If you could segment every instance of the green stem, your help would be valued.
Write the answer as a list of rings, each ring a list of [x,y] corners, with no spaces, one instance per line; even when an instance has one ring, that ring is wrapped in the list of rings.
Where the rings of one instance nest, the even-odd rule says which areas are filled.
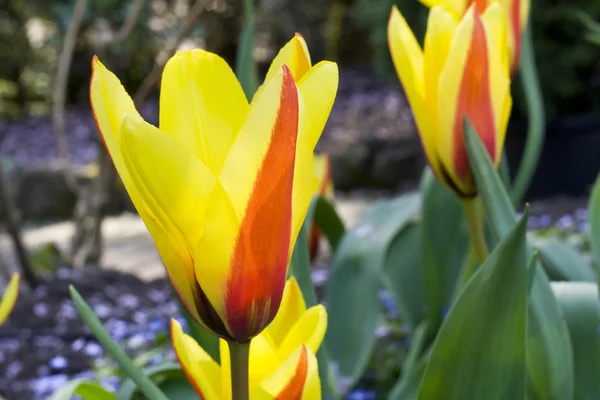
[[[231,370],[232,394],[232,400],[249,400],[249,382],[248,378],[249,372],[249,361],[250,341],[241,343],[237,342],[228,342],[229,346]]]
[[[463,286],[469,280],[473,273],[477,264],[480,264],[484,262],[488,255],[488,251],[484,236],[482,215],[479,209],[478,197],[465,199],[463,201],[468,228],[476,261],[475,263],[471,262],[466,262],[463,277]]]
[[[530,184],[540,156],[544,139],[545,121],[543,100],[533,52],[533,43],[531,35],[531,23],[529,23],[527,28],[524,33],[522,40],[522,49],[520,61],[520,80],[523,90],[526,102],[528,113],[528,129],[522,162],[518,168],[511,195],[513,204],[516,205],[520,204]]]

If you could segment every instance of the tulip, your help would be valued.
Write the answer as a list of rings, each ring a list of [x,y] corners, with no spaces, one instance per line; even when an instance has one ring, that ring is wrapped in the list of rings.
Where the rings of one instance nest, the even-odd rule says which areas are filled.
[[[0,325],[2,325],[8,317],[15,304],[18,295],[19,285],[19,274],[13,274],[5,291],[0,300]]]
[[[318,183],[317,195],[332,200],[334,192],[331,169],[331,165],[327,154],[323,153],[314,156],[314,164],[315,172],[317,176],[319,184]],[[315,259],[318,253],[319,245],[321,234],[319,227],[313,222],[311,228],[309,240],[309,251],[311,260]]]
[[[320,384],[315,354],[321,344],[326,330],[327,316],[325,309],[322,305],[313,306],[307,310],[299,286],[294,278],[290,278],[286,284],[282,304],[276,317],[268,327],[251,341],[249,359],[249,387],[250,399],[320,399]],[[172,320],[171,328],[173,344],[176,354],[189,381],[200,398],[207,400],[231,399],[231,376],[228,345],[226,341],[220,340],[221,363],[220,367],[190,336],[185,334],[177,321]]]
[[[504,13],[500,5],[495,2],[482,13],[472,5],[461,19],[457,20],[453,14],[440,7],[432,7],[429,16],[423,51],[420,47],[404,18],[396,8],[392,10],[388,27],[388,40],[394,64],[412,110],[427,159],[435,175],[462,198],[470,198],[477,195],[477,190],[471,170],[464,142],[463,129],[463,117],[467,117],[480,137],[493,161],[498,165],[501,156],[507,123],[512,103],[507,51],[505,46],[506,28]]]
[[[499,2],[502,6],[509,21],[508,40],[508,44],[511,63],[511,71],[517,68],[520,55],[521,39],[527,25],[530,6],[530,0],[419,0],[428,7],[441,6],[454,13],[457,18],[460,18],[468,9],[471,4],[476,4],[481,13],[488,6],[495,2]]]
[[[264,329],[275,317],[281,301],[291,252],[317,183],[312,170],[313,151],[331,108],[337,87],[337,66],[325,61],[312,67],[299,63],[284,64],[289,59],[304,60],[307,53],[296,36],[286,47],[289,57],[277,56],[265,82],[249,104],[235,75],[223,59],[207,50],[178,51],[166,64],[161,83],[159,128],[144,121],[118,79],[97,58],[93,58],[90,96],[95,118],[104,142],[124,185],[155,243],[176,293],[192,318],[209,331],[232,342],[246,342]]]

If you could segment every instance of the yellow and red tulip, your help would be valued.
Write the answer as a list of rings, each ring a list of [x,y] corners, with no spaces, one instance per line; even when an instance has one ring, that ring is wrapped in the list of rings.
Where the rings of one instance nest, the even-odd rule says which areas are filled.
[[[327,316],[325,308],[321,305],[313,306],[307,310],[299,287],[295,279],[291,278],[286,285],[280,310],[272,323],[262,332],[251,341],[249,360],[249,390],[251,400],[268,399],[320,399],[320,383],[315,355],[322,341],[327,327]],[[189,336],[184,333],[178,322],[172,320],[171,329],[174,349],[188,379],[200,397],[206,400],[231,400],[231,376],[228,343],[220,339],[220,366]]]
[[[323,153],[324,154],[315,154],[314,159],[314,164],[315,172],[318,178],[318,189],[317,194],[322,197],[329,199],[333,199],[334,193],[331,165],[327,154]],[[318,226],[313,222],[309,239],[309,248],[311,260],[315,259],[318,253],[319,244],[321,233]]]
[[[508,38],[508,43],[510,58],[511,70],[516,71],[520,55],[521,39],[527,25],[530,7],[530,0],[419,0],[428,7],[441,6],[454,13],[459,18],[466,12],[471,4],[475,4],[481,12],[492,3],[497,2],[501,4],[509,21]]]
[[[312,170],[313,151],[329,113],[337,90],[337,65],[325,61],[312,67],[300,63],[284,65],[284,56],[276,58],[264,84],[249,105],[236,76],[223,59],[207,50],[178,51],[166,64],[161,83],[159,128],[154,127],[143,120],[116,76],[94,57],[90,93],[92,106],[98,127],[117,170],[135,206],[153,238],[175,290],[191,316],[204,327],[223,338],[243,342],[261,332],[275,317],[281,300],[291,251],[317,183]],[[307,53],[297,37],[285,46],[293,56],[300,60]]]
[[[19,288],[19,274],[16,273],[12,275],[7,287],[0,300],[0,325],[2,325],[6,319],[7,319],[15,304],[17,299]]]
[[[441,7],[433,7],[430,12],[423,51],[416,40],[405,19],[396,8],[392,10],[388,27],[388,41],[394,63],[414,116],[424,150],[433,171],[438,178],[462,197],[471,197],[477,194],[464,142],[463,129],[463,117],[467,117],[480,137],[493,161],[498,165],[501,157],[508,119],[512,103],[508,59],[505,42],[506,20],[501,6],[495,2],[482,13],[472,5],[461,19],[457,20],[454,14]]]

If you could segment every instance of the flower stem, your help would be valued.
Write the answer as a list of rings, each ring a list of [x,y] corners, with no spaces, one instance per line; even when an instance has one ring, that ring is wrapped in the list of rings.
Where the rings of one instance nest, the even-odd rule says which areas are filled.
[[[231,369],[232,395],[232,400],[249,400],[249,382],[248,378],[249,370],[249,359],[250,341],[241,343],[231,341],[233,342],[228,342],[230,355]]]
[[[468,227],[476,262],[466,262],[462,280],[462,286],[464,286],[474,272],[476,265],[484,262],[488,255],[488,251],[484,236],[482,215],[479,209],[478,197],[465,199],[463,201]]]

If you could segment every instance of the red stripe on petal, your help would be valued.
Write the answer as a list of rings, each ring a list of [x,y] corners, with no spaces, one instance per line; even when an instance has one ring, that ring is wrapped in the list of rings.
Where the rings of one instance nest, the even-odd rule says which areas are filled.
[[[482,140],[492,159],[495,160],[495,131],[490,90],[488,51],[486,41],[486,35],[481,17],[478,12],[474,12],[474,22],[472,38],[465,65],[460,89],[454,126],[454,175],[461,180],[469,179],[471,175],[470,166],[464,143],[463,128],[463,116],[467,117]]]
[[[292,194],[298,125],[298,93],[293,77],[287,66],[283,66],[283,77],[279,108],[268,149],[258,173],[242,223],[234,252],[227,288],[225,303],[227,319],[232,336],[239,341],[245,341],[262,331],[275,316],[280,304],[284,287],[290,250],[290,243],[292,211]]]
[[[295,373],[290,379],[286,385],[276,397],[276,400],[301,400],[308,372],[308,357],[306,348],[303,344],[302,349]]]
[[[514,0],[511,2],[510,17],[510,33],[512,37],[514,45],[513,50],[513,54],[511,54],[511,70],[514,71],[518,64],[520,56],[521,40],[521,18],[520,16],[521,0]]]

